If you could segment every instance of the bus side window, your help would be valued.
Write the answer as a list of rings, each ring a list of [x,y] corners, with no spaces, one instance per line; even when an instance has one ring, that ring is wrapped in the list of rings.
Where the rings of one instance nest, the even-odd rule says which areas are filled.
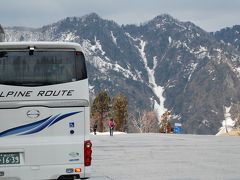
[[[76,55],[76,74],[77,80],[87,79],[85,78],[87,78],[87,74],[85,60],[83,53],[78,54],[80,55]]]

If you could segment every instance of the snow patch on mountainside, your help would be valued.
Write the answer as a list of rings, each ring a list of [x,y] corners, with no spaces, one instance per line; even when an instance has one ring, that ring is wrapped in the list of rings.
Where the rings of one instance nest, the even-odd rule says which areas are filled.
[[[101,55],[105,55],[106,54],[104,50],[103,52],[102,46],[99,39],[98,41],[96,38],[96,35],[94,39],[95,39],[95,45],[92,45],[91,48],[92,51],[97,51],[98,49],[101,53]]]
[[[196,56],[197,57],[200,59],[202,59],[206,57],[208,57],[210,60],[211,57],[209,53],[209,49],[208,51],[207,47],[204,47],[200,45],[199,49],[195,50],[194,53]]]
[[[99,40],[98,39],[97,41],[95,37],[95,46],[94,44],[93,46],[89,40],[84,40],[81,45],[82,48],[85,53],[92,56],[92,58],[88,58],[90,64],[91,64],[104,74],[106,74],[107,71],[112,70],[117,71],[115,72],[120,72],[124,77],[134,79],[132,80],[137,80],[139,79],[139,75],[134,75],[132,71],[131,73],[131,70],[123,68],[119,64],[115,63],[116,64],[111,63],[112,61],[107,57],[106,56],[102,57],[97,56],[97,51],[100,51],[101,55],[105,55],[105,51],[103,51],[102,46]]]
[[[112,30],[111,33],[112,41],[113,41],[116,46],[117,44],[117,38],[114,36]]]
[[[73,41],[77,38],[74,33],[70,32],[66,32],[68,33],[64,33],[60,36],[63,36],[60,38],[64,41]]]
[[[199,63],[192,63],[191,65],[190,63],[191,69],[190,70],[190,74],[188,78],[188,81],[190,81],[193,73],[194,73],[195,70],[198,64]]]
[[[117,63],[113,64],[97,56],[94,56],[93,58],[89,60],[90,64],[91,64],[98,69],[101,73],[106,74],[108,71],[113,70],[117,72],[120,72],[124,77],[134,79],[132,80],[137,80],[137,77],[129,70],[125,69],[118,64]]]
[[[157,56],[154,56],[153,59],[153,69],[155,69],[157,65]]]
[[[139,51],[143,61],[146,69],[148,73],[149,82],[149,86],[150,86],[157,97],[159,98],[160,102],[159,104],[156,100],[154,103],[154,108],[157,112],[159,117],[167,110],[164,106],[165,98],[163,96],[164,88],[160,86],[159,87],[156,83],[154,73],[155,75],[155,70],[157,62],[157,60],[155,56],[154,59],[154,65],[153,69],[150,69],[150,67],[148,67],[147,60],[146,56],[145,51],[146,42],[141,39],[139,39],[140,43],[140,48],[136,46],[137,47]]]
[[[219,131],[216,135],[220,135],[226,133],[227,133],[232,130],[235,124],[235,121],[231,118],[230,109],[231,111],[231,106],[229,107],[225,107],[225,111],[224,118],[225,118],[222,122],[222,126]]]
[[[170,35],[168,38],[169,44],[173,43],[172,42],[172,39]]]

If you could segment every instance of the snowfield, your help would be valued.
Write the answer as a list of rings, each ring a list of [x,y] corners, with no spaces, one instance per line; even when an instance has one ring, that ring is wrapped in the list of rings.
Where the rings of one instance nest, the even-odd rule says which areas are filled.
[[[200,179],[219,179],[240,179],[239,167],[240,161],[240,155],[239,151],[240,147],[240,141],[239,137],[211,136],[189,135],[161,134],[117,134],[112,137],[105,135],[91,135],[93,147],[92,175],[91,180],[152,180],[179,179],[183,180]]]

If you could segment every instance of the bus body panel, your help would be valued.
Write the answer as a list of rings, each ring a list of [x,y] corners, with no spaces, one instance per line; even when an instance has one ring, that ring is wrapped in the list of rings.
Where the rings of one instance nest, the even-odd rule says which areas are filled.
[[[42,165],[76,163],[83,163],[84,130],[85,126],[84,119],[84,107],[62,108],[31,107],[23,107],[25,108],[16,109],[0,110],[1,116],[5,117],[9,123],[3,123],[0,129],[4,129],[0,135],[1,139],[1,147],[0,152],[18,152],[17,150],[20,150],[21,156],[24,157],[19,165]],[[27,112],[34,109],[37,110],[42,114],[37,118],[32,118],[27,116]],[[21,123],[12,120],[17,117]],[[36,123],[36,126],[31,124]],[[41,122],[39,124],[35,122]]]

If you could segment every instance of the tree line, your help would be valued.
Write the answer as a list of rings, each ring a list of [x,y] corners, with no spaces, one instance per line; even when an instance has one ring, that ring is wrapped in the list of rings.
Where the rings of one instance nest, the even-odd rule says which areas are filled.
[[[91,105],[91,127],[94,127],[94,125],[97,125],[97,131],[102,132],[108,131],[108,121],[112,118],[116,124],[115,131],[128,132],[129,128],[135,128],[135,132],[146,133],[170,133],[173,131],[173,127],[171,125],[171,112],[167,111],[159,117],[155,111],[145,111],[139,114],[140,119],[136,119],[132,114],[128,112],[128,99],[123,93],[119,93],[111,98],[108,92],[104,90],[99,92],[94,99]]]
[[[111,98],[107,91],[100,91],[96,96],[91,106],[91,125],[96,124],[97,124],[97,131],[102,132],[108,130],[107,123],[110,118],[113,118],[116,125],[115,128],[116,131],[122,131],[122,132],[126,131],[127,127],[128,107],[128,100],[126,96],[124,94],[120,93],[112,97]]]

